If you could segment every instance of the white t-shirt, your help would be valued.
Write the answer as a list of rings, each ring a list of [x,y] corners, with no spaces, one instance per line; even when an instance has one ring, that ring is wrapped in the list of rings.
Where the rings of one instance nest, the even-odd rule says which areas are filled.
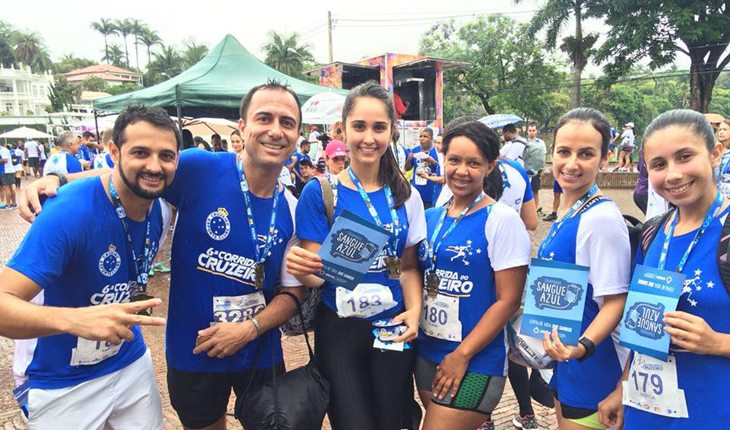
[[[286,186],[292,186],[294,185],[291,178],[291,172],[285,165],[281,171],[278,180],[280,183]]]
[[[313,131],[309,134],[308,139],[309,142],[317,141],[321,134],[321,133],[317,131]]]
[[[523,153],[526,147],[525,142],[519,139],[513,139],[505,144],[500,150],[500,155],[504,158],[514,160],[518,162],[522,166],[524,166],[523,159]]]
[[[519,266],[528,265],[530,261],[531,243],[526,229],[519,215],[507,205],[499,201],[494,205],[485,225],[485,234],[487,239],[489,260],[494,271],[498,271]]]
[[[17,172],[22,171],[22,161],[25,157],[24,151],[19,148],[15,148],[14,151],[16,156],[20,162],[14,165],[15,167],[15,171]]]
[[[634,134],[633,129],[627,129],[623,131],[622,136],[621,134],[622,140],[621,145],[624,146],[630,147],[634,146],[635,138]]]
[[[38,158],[39,156],[39,145],[37,141],[30,140],[25,142],[24,147],[24,148],[27,152],[29,158]]]
[[[4,146],[0,146],[0,159],[7,160],[3,165],[3,170],[5,174],[15,174],[15,168],[12,162],[12,157],[9,149]]]

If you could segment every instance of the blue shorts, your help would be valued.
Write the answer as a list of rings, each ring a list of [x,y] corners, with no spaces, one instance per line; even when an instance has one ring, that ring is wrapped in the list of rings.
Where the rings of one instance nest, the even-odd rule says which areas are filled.
[[[558,181],[554,179],[553,184],[553,192],[556,193],[563,193],[563,190],[559,184]]]

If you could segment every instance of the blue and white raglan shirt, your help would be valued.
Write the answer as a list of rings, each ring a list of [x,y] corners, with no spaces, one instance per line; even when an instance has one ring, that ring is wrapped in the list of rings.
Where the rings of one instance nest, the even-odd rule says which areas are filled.
[[[290,287],[302,285],[285,271],[284,259],[287,251],[296,241],[294,224],[296,200],[285,188],[279,195],[274,241],[265,263],[265,284],[262,293],[255,289],[254,245],[263,250],[272,212],[273,197],[263,198],[250,194],[254,221],[258,237],[257,243],[252,243],[236,161],[236,155],[228,152],[214,153],[198,149],[190,149],[181,153],[175,179],[164,195],[164,199],[177,208],[178,214],[172,245],[172,267],[166,335],[166,352],[169,366],[182,371],[199,372],[236,372],[252,368],[270,368],[272,363],[271,342],[275,344],[276,364],[283,362],[279,330],[271,330],[250,343],[233,355],[222,359],[209,357],[204,353],[192,355],[198,331],[210,327],[214,322],[247,320],[272,300],[279,286]],[[260,344],[261,352],[255,364],[254,359]]]
[[[77,152],[75,156],[78,160],[92,161],[91,160],[91,155],[89,150],[83,143],[81,144],[80,144]]]
[[[678,388],[684,390],[689,418],[669,418],[626,406],[624,408],[624,429],[631,430],[642,429],[685,430],[722,428],[730,419],[730,403],[727,399],[727,393],[730,386],[730,357],[682,352],[672,345],[669,353],[675,357]],[[725,287],[717,265],[717,247],[719,243],[723,224],[730,211],[727,207],[709,226],[690,254],[682,273],[687,277],[676,309],[703,318],[712,329],[719,333],[730,333],[730,295]],[[675,269],[696,234],[696,230],[676,236],[671,239],[665,267],[667,271]],[[657,268],[660,252],[667,234],[660,228],[645,257],[639,251],[636,259],[638,263]]]
[[[67,152],[63,151],[60,151],[50,156],[44,166],[43,173],[44,176],[50,173],[57,173],[67,175],[67,174],[81,172],[82,168],[81,164],[78,159]]]
[[[516,212],[501,202],[496,202],[489,213],[486,207],[465,216],[438,249],[436,273],[439,277],[439,294],[435,301],[442,302],[437,306],[429,306],[431,299],[425,298],[419,333],[418,355],[436,364],[441,363],[445,356],[454,351],[476,326],[483,315],[497,300],[494,272],[529,265],[531,248],[530,240],[524,225]],[[505,376],[507,372],[507,345],[504,330],[501,330],[494,339],[470,360],[467,371],[496,376]],[[432,208],[426,211],[429,239],[435,229],[441,214],[447,208]],[[426,243],[419,245],[419,265],[423,273],[429,266]],[[457,218],[446,216],[440,233],[445,233]]]
[[[563,225],[540,257],[547,259],[589,267],[589,281],[581,330],[582,334],[596,317],[603,303],[602,296],[627,293],[630,280],[630,245],[627,228],[618,207],[607,198],[601,198],[579,213],[565,220]],[[596,410],[598,403],[614,390],[622,372],[629,351],[618,345],[618,336],[615,330],[611,335],[596,345],[596,354],[584,361],[573,360],[557,363],[550,384],[560,402],[572,407]]]
[[[330,230],[325,212],[325,207],[319,182],[311,181],[304,188],[300,196],[296,213],[297,219],[297,235],[300,240],[308,240],[320,244],[324,242]],[[385,261],[387,255],[385,249],[376,259],[353,294],[356,294],[363,289],[385,286],[391,297],[387,298],[390,307],[374,314],[370,314],[369,310],[379,308],[369,306],[361,310],[361,315],[352,317],[371,321],[393,317],[405,309],[400,281],[389,279]],[[405,249],[416,245],[426,237],[426,230],[423,206],[419,194],[411,186],[411,195],[405,203],[396,209],[400,225],[396,255],[401,259]],[[337,185],[337,198],[334,210],[334,218],[338,217],[345,209],[366,220],[375,223],[358,191],[347,187],[340,181]],[[393,232],[392,218],[383,189],[368,193],[386,230]],[[322,303],[334,312],[338,312],[337,301],[337,286],[327,281],[322,286]]]
[[[442,176],[442,173],[438,163],[438,153],[436,149],[433,145],[426,155],[437,161],[437,165],[430,164],[422,160],[415,158],[415,155],[424,151],[420,145],[419,145],[409,150],[414,156],[412,161],[414,169],[411,183],[419,193],[424,203],[432,204],[439,196],[435,194],[437,184],[424,178],[419,177],[417,173],[422,170],[425,170],[428,175]]]
[[[523,204],[532,200],[534,197],[530,184],[529,178],[526,171],[517,161],[505,159],[498,159],[498,166],[502,175],[503,191],[499,201],[513,208],[519,213]]]
[[[514,161],[505,159],[498,159],[497,164],[502,176],[503,191],[499,201],[511,207],[520,213],[522,205],[527,202],[533,200],[534,196],[529,183],[529,179],[524,168]],[[453,193],[448,186],[444,186],[435,204],[438,207],[443,206],[451,200]]]
[[[62,307],[83,307],[105,304],[129,302],[131,288],[136,282],[134,270],[130,265],[130,256],[126,237],[121,223],[99,177],[75,181],[61,188],[56,198],[45,200],[42,214],[37,217],[15,254],[9,262],[8,267],[28,277],[43,289],[44,305]],[[124,368],[142,356],[147,351],[139,326],[132,326],[134,339],[123,343],[118,347],[95,341],[84,340],[70,334],[61,334],[39,338],[29,366],[26,371],[31,388],[54,389],[73,386]],[[159,201],[155,200],[150,211],[152,251],[148,257],[150,265],[158,251],[160,238],[164,229],[162,211]],[[140,259],[143,255],[146,222],[128,220],[134,248]]]
[[[94,157],[93,164],[93,169],[110,169],[114,167],[114,163],[111,156],[107,151],[102,153],[98,154]]]

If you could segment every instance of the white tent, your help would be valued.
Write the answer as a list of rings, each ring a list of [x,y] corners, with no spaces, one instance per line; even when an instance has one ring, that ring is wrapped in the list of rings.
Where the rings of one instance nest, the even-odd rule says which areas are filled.
[[[54,138],[54,136],[28,127],[23,126],[16,129],[0,134],[0,138],[13,139],[49,139]]]
[[[306,124],[324,124],[329,125],[342,119],[342,111],[345,99],[344,95],[331,92],[327,92],[317,94],[308,99],[302,107],[302,122]]]

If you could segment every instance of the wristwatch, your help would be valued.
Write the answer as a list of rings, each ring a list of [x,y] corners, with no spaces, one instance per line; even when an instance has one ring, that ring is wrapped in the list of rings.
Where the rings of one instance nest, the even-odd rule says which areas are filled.
[[[586,351],[584,355],[576,360],[583,361],[589,358],[594,355],[595,351],[595,344],[588,338],[584,336],[579,339],[578,343],[584,346]]]
[[[55,172],[51,172],[46,175],[48,176],[56,176],[59,180],[59,187],[60,187],[68,183],[68,180],[65,174]]]

